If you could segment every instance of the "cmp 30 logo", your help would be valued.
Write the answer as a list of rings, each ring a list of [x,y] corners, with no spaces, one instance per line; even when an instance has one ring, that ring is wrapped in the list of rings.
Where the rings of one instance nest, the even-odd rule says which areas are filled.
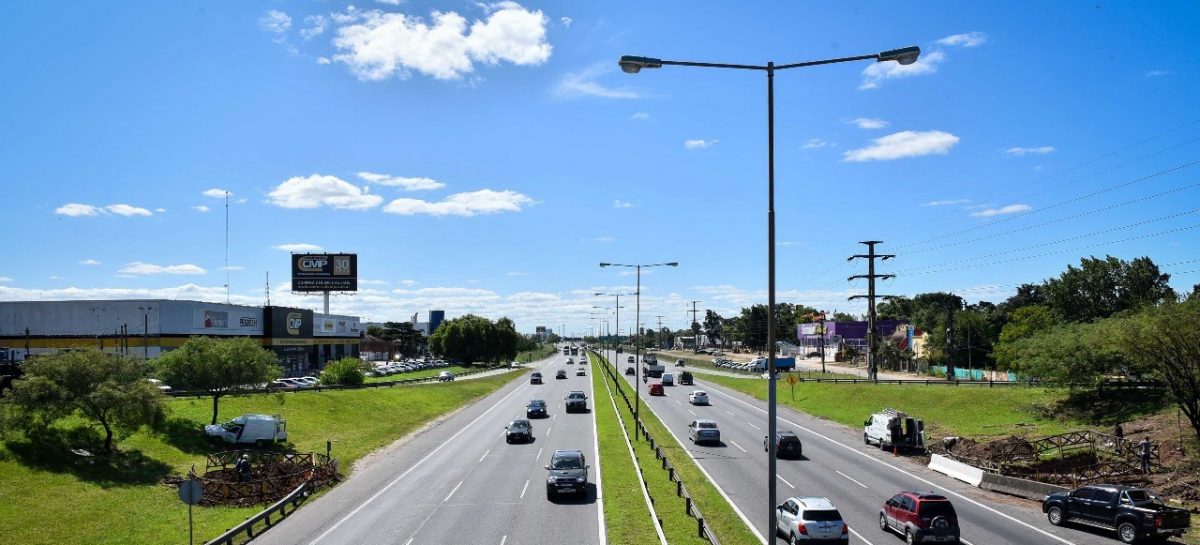
[[[287,332],[292,335],[299,335],[303,322],[302,314],[297,312],[289,312],[287,315],[286,324]]]
[[[329,258],[326,256],[300,256],[297,261],[297,266],[300,271],[305,272],[323,272],[329,263]],[[348,269],[348,259],[346,266]]]
[[[334,256],[333,261],[333,275],[351,275],[351,260],[349,256]]]

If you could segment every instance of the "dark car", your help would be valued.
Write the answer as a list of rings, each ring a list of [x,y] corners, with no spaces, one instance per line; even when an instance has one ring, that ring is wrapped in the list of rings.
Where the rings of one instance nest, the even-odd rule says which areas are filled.
[[[567,378],[567,374],[565,370],[559,369],[556,373],[555,378],[558,379],[565,379]]]
[[[1126,486],[1097,484],[1082,487],[1068,492],[1056,492],[1044,497],[1042,508],[1051,524],[1055,526],[1072,523],[1114,530],[1123,543],[1135,543],[1145,540],[1164,540],[1171,536],[1182,536],[1190,526],[1190,515],[1187,510],[1166,505],[1149,490]]]
[[[506,426],[505,433],[506,443],[521,442],[529,442],[533,440],[533,436],[532,425],[530,421],[526,419],[515,419]]]
[[[530,377],[530,384],[543,384],[543,375],[539,372],[533,372]]]
[[[662,384],[658,382],[649,384],[648,389],[648,394],[652,396],[659,395],[666,395]]]
[[[684,371],[680,373],[678,380],[680,385],[694,385],[694,378],[691,372]]]
[[[624,375],[635,375],[636,371],[634,367],[630,366],[625,369]]]
[[[571,391],[564,397],[565,410],[569,413],[575,411],[587,411],[587,397],[585,393],[581,391]]]
[[[894,531],[902,535],[908,543],[919,543],[927,541],[935,541],[957,543],[961,540],[957,515],[950,501],[942,495],[906,491],[897,494],[886,501],[879,514],[879,528],[884,531]]]
[[[775,445],[776,443],[776,456],[780,458],[794,457],[798,458],[803,456],[802,443],[798,436],[794,432],[788,431],[780,431],[776,433]],[[764,437],[764,451],[769,451],[768,437]]]
[[[547,498],[552,499],[562,494],[587,495],[588,471],[589,467],[582,452],[578,450],[556,450],[552,455],[550,464],[544,467],[549,471],[546,483]]]
[[[546,401],[539,399],[531,399],[527,405],[527,418],[544,418],[548,416]]]

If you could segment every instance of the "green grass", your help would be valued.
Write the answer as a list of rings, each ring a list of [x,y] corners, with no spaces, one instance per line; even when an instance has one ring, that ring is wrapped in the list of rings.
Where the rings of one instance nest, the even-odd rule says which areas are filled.
[[[162,432],[143,430],[119,441],[119,455],[96,457],[94,464],[78,463],[68,449],[78,445],[79,428],[53,430],[36,443],[10,432],[0,446],[0,528],[4,529],[4,542],[33,545],[65,543],[95,545],[187,543],[187,509],[177,498],[175,489],[157,483],[169,475],[183,475],[193,463],[203,472],[205,454],[214,450],[202,438],[200,427],[211,419],[211,399],[174,399],[169,401],[170,417]],[[221,399],[220,420],[251,412],[283,415],[288,420],[289,437],[296,451],[325,451],[325,440],[336,440],[332,451],[346,474],[358,458],[411,432],[435,418],[490,393],[516,377],[516,372],[476,380],[390,388],[241,396]],[[201,543],[261,510],[257,508],[195,508],[196,542]]]
[[[604,376],[597,366],[593,364],[592,379],[596,394],[594,402],[601,468],[605,523],[609,544],[651,544],[657,542],[657,535],[641,492],[637,473],[632,463],[616,413],[611,404],[604,385]]]
[[[469,371],[473,371],[483,369],[482,367],[449,366],[444,368],[435,368],[425,369],[404,373],[399,373],[386,376],[366,377],[364,381],[368,383],[385,382],[392,382],[402,380],[425,378],[436,376],[444,371],[448,371],[457,375]]]
[[[528,362],[541,360],[556,354],[558,351],[553,343],[546,343],[539,346],[539,348],[533,350],[520,352],[517,356],[515,361],[522,362]]]
[[[1052,435],[1081,428],[1084,423],[1045,417],[1037,408],[1053,406],[1067,398],[1067,393],[1061,390],[1023,387],[940,386],[802,383],[795,385],[795,401],[786,382],[779,382],[777,396],[780,403],[815,416],[828,419],[858,429],[869,415],[886,407],[906,412],[925,421],[927,437],[964,436],[973,438],[1028,434],[1037,436]],[[766,380],[744,379],[708,375],[702,379],[766,400]]]
[[[694,502],[723,545],[759,545],[759,541],[727,502],[701,472],[699,468],[676,441],[648,405],[642,404],[643,423],[683,482]],[[695,520],[687,516],[685,524],[671,523],[669,533],[666,515],[675,512],[683,514],[682,500],[675,496],[675,484],[670,482],[647,442],[643,440],[634,440],[635,451],[646,475],[651,493],[660,516],[664,522],[664,531],[670,543],[707,542],[691,536],[697,536]],[[625,411],[627,421],[632,417],[622,401],[618,401],[618,407]],[[662,479],[654,479],[655,474],[661,475]],[[593,353],[592,358],[601,359]]]

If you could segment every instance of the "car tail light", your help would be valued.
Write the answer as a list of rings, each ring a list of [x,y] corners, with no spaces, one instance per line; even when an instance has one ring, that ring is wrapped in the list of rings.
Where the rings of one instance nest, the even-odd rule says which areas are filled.
[[[1159,515],[1155,517],[1155,527],[1157,528],[1161,528],[1163,523],[1163,516]]]
[[[804,523],[799,523],[797,529],[798,533],[802,535],[806,535],[808,534],[806,526]]]
[[[841,534],[845,535],[848,534],[848,524],[847,526],[844,522],[842,527]]]
[[[931,518],[929,517],[920,517],[920,527],[923,528],[928,528],[931,522]]]

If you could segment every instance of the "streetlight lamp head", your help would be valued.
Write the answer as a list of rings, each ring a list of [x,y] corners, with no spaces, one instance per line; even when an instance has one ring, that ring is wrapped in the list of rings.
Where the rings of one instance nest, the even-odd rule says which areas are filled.
[[[675,267],[679,266],[678,262],[670,262],[665,264],[668,266]]]
[[[878,54],[877,62],[895,61],[902,65],[910,65],[914,63],[918,60],[920,53],[920,48],[916,46],[912,46],[899,49],[885,51]]]
[[[643,68],[662,68],[662,61],[658,59],[646,57],[625,55],[620,58],[619,63],[621,68],[625,73],[634,74],[638,73]]]
[[[598,265],[601,267],[607,267],[611,265],[611,263],[609,263],[603,262]]]

